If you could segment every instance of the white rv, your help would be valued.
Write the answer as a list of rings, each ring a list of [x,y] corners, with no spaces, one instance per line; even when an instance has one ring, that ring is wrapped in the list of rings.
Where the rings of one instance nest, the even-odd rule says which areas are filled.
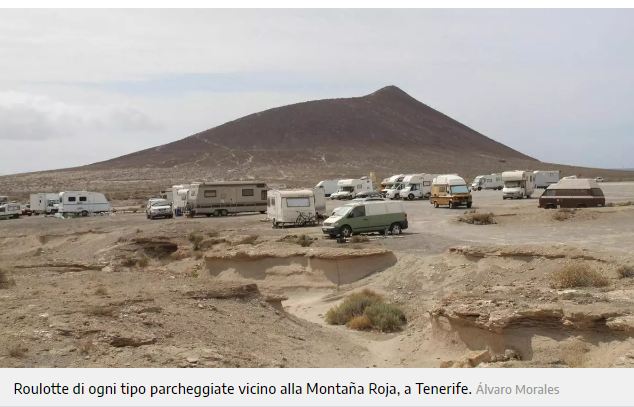
[[[485,189],[498,190],[502,190],[504,185],[501,174],[491,174],[487,175],[480,175],[476,177],[473,181],[471,185],[471,189],[479,191]]]
[[[427,198],[431,195],[431,187],[433,179],[438,175],[422,173],[420,174],[414,174],[404,177],[403,182],[403,186],[399,192],[400,198],[412,200],[418,198],[422,199]]]
[[[185,210],[188,200],[188,196],[190,185],[186,184],[187,185],[174,185],[172,188],[172,208],[174,216],[180,216],[184,214]]]
[[[392,176],[383,180],[381,184],[381,188],[380,192],[383,197],[387,197],[386,196],[389,190],[393,189],[396,185],[402,183],[403,180],[405,176],[405,174],[395,174],[397,175],[392,175]]]
[[[558,170],[548,171],[537,170],[533,172],[535,177],[535,188],[546,188],[550,185],[559,182],[560,178],[560,173]]]
[[[359,179],[343,179],[338,181],[338,187],[337,192],[331,194],[330,199],[353,199],[357,193],[365,191],[373,191],[372,181],[367,177],[363,177]]]
[[[160,197],[165,200],[169,202],[169,203],[173,203],[173,189],[167,189],[165,190],[161,190],[159,194]]]
[[[68,214],[78,214],[82,216],[87,216],[92,213],[106,213],[112,211],[112,206],[111,205],[103,194],[98,192],[82,191],[64,191],[59,194],[59,203],[58,212],[63,215]]]
[[[22,212],[21,209],[20,204],[16,203],[8,203],[0,203],[0,219],[11,219],[11,218],[15,219],[19,218]]]
[[[30,195],[30,208],[33,214],[52,214],[58,212],[59,202],[59,193],[38,193]]]
[[[269,190],[267,194],[267,217],[272,223],[274,228],[290,225],[300,226],[315,225],[320,217],[324,216],[325,210],[325,202],[323,192],[323,188],[317,188],[313,189],[293,190]],[[321,207],[321,212],[316,208]]]
[[[318,183],[315,187],[315,189],[319,188],[323,189],[325,198],[330,196],[338,190],[338,181],[340,180],[335,179],[331,179],[329,180],[323,180]]]
[[[266,183],[257,181],[228,181],[226,182],[202,183],[195,183],[191,184],[188,194],[188,200],[186,208],[186,214],[191,217],[198,215],[215,216],[226,216],[229,214],[233,214],[245,212],[255,212],[266,213],[267,207],[267,187]]]
[[[518,199],[529,198],[534,191],[535,185],[535,177],[534,172],[517,170],[515,171],[507,171],[502,173],[502,178],[504,183],[503,192],[503,199]]]

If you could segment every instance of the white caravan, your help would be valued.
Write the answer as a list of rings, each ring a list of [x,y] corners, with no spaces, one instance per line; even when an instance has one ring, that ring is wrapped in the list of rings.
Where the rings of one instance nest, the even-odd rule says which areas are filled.
[[[502,178],[504,182],[503,195],[503,199],[518,199],[529,198],[533,192],[535,187],[534,173],[530,171],[525,171],[518,170],[514,171],[507,171],[502,173]]]
[[[189,184],[183,185],[174,185],[172,188],[172,208],[174,216],[180,216],[184,214],[188,199],[188,195],[190,186]]]
[[[337,192],[330,195],[330,199],[353,199],[357,193],[367,191],[373,191],[372,181],[367,177],[363,177],[359,179],[343,179],[338,181],[338,187]]]
[[[12,219],[10,218],[16,219],[20,217],[21,213],[21,208],[20,204],[16,203],[0,203],[0,219]]]
[[[559,182],[560,178],[560,173],[558,170],[546,171],[541,170],[537,170],[533,172],[535,177],[535,188],[546,188],[550,185]]]
[[[331,179],[329,180],[323,180],[318,183],[315,187],[315,189],[319,188],[323,189],[325,198],[330,196],[338,190],[338,181],[340,180],[335,179]]]
[[[323,188],[316,188],[314,189],[288,190],[269,190],[267,193],[267,218],[271,221],[274,228],[281,227],[288,225],[303,226],[316,224],[318,219],[324,215],[325,209],[325,202],[323,192]],[[316,209],[320,206],[320,210]]]
[[[504,184],[501,174],[491,174],[487,175],[480,175],[476,177],[473,181],[471,185],[471,189],[480,191],[484,189],[499,190],[503,190]]]
[[[266,213],[267,207],[267,183],[256,181],[228,181],[226,182],[200,183],[192,183],[189,189],[186,213],[192,217],[197,215],[216,216],[225,216],[232,214],[247,212],[255,212]]]
[[[30,208],[33,214],[52,214],[58,212],[59,202],[59,193],[38,193],[30,195]]]
[[[79,214],[82,216],[87,216],[92,213],[106,213],[112,211],[112,206],[111,205],[103,194],[98,192],[82,191],[64,191],[59,194],[59,204],[58,213],[63,215],[68,214]]]
[[[380,192],[383,197],[385,197],[389,190],[393,189],[395,185],[400,184],[403,180],[405,176],[405,174],[395,174],[397,175],[392,175],[392,176],[383,180],[382,184],[382,188]]]
[[[169,203],[173,203],[173,189],[168,189],[166,190],[161,190],[159,194],[159,196],[163,199],[168,201]]]
[[[427,198],[431,195],[431,187],[433,179],[438,175],[432,174],[420,173],[422,174],[414,174],[404,177],[403,182],[403,186],[399,193],[400,198],[412,200],[418,198],[422,199]]]

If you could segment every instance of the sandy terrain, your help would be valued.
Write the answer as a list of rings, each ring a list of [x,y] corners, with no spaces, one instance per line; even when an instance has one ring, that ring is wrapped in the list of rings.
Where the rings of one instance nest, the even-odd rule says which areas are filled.
[[[261,215],[148,221],[141,212],[73,219],[34,217],[0,222],[0,354],[0,366],[193,366],[321,367],[342,366],[435,367],[446,366],[580,366],[587,367],[634,366],[634,278],[620,278],[617,271],[622,266],[634,266],[634,205],[579,210],[563,221],[552,218],[557,211],[537,209],[537,200],[503,201],[500,192],[474,192],[474,205],[479,212],[493,212],[496,225],[471,225],[456,220],[465,210],[435,209],[426,201],[404,202],[411,226],[402,236],[370,237],[369,242],[341,244],[323,237],[319,228],[272,229]],[[324,323],[323,314],[347,294],[366,287],[379,292],[404,310],[409,323],[398,333],[359,332]],[[607,278],[607,286],[567,289],[552,288],[552,275],[568,264],[587,264]],[[634,201],[634,183],[604,183],[608,202]],[[287,235],[314,236],[313,244],[304,248]],[[190,234],[200,236],[195,248]]]

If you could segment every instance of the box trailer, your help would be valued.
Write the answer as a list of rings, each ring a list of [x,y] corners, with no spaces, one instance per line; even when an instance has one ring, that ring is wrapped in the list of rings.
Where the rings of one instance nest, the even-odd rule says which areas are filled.
[[[560,178],[560,171],[556,170],[549,171],[539,170],[534,171],[535,183],[535,188],[541,188],[545,189],[550,185],[559,182]]]
[[[323,188],[316,188],[314,189],[282,190],[269,190],[267,193],[267,218],[271,221],[274,228],[289,226],[313,226],[317,224],[318,220],[325,210],[325,203],[323,193]],[[320,214],[317,209],[318,206],[322,207]]]
[[[259,212],[263,214],[267,212],[267,187],[266,183],[258,181],[226,181],[228,182],[196,183],[191,184],[188,193],[188,200],[185,211],[186,215],[191,217],[199,215],[214,216],[226,216],[230,214],[234,214],[246,212]]]
[[[110,212],[113,208],[103,193],[87,191],[64,191],[59,193],[59,203],[58,212],[63,215],[72,214],[77,214],[83,216],[88,216],[89,214],[100,213],[102,214]]]
[[[329,197],[338,190],[338,179],[331,179],[329,180],[323,180],[316,184],[315,189],[320,188],[324,191],[324,195],[325,197]],[[279,188],[282,189],[284,188]]]
[[[487,175],[480,175],[475,177],[471,185],[471,189],[480,191],[484,189],[495,190],[502,190],[504,185],[501,174],[489,174]]]
[[[463,205],[470,209],[472,205],[472,197],[465,180],[461,177],[455,174],[438,175],[432,183],[430,202],[436,208],[442,205],[447,205],[451,208],[456,208]]]
[[[529,171],[516,170],[514,171],[507,171],[502,173],[502,178],[504,182],[503,193],[503,199],[517,199],[530,198],[535,188],[535,176],[533,172]]]
[[[403,199],[407,199],[411,200],[416,199],[427,199],[431,194],[431,187],[433,179],[438,175],[432,174],[420,173],[422,174],[414,174],[404,177],[403,182],[403,186],[399,192],[399,197]]]
[[[53,214],[57,212],[59,208],[59,203],[60,198],[59,193],[36,193],[30,195],[30,208],[33,214]]]
[[[365,191],[373,191],[372,181],[367,177],[363,177],[359,179],[343,179],[338,181],[338,187],[337,192],[331,194],[330,199],[353,199],[357,193]]]

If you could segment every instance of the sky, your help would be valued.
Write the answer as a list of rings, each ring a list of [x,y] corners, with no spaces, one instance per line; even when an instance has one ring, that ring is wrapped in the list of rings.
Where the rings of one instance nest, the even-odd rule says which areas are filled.
[[[255,10],[4,10],[0,11],[0,175],[70,167],[99,161],[174,141],[234,119],[269,108],[314,99],[361,96],[388,85],[396,85],[420,101],[494,139],[542,161],[609,168],[634,168],[634,23],[634,10]]]

